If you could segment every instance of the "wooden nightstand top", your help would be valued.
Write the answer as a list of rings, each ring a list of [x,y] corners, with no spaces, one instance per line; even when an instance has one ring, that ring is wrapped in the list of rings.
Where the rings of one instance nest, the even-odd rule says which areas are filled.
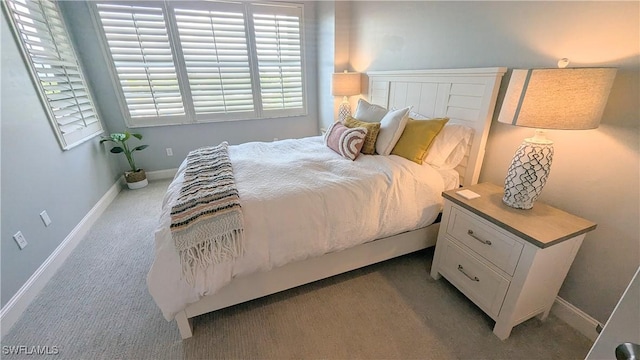
[[[525,210],[512,208],[501,202],[504,192],[502,187],[489,183],[483,183],[443,192],[443,197],[485,219],[505,229],[527,241],[541,248],[545,248],[568,239],[595,229],[597,225],[590,221],[555,208],[539,201],[535,203],[533,209]],[[455,193],[463,189],[468,189],[482,196],[469,200]]]

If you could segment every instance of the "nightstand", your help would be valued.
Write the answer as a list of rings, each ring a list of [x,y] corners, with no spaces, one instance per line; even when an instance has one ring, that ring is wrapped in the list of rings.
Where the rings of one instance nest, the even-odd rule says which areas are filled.
[[[430,276],[437,280],[443,276],[496,322],[493,333],[503,340],[507,339],[513,327],[537,315],[542,320],[546,319],[586,233],[596,228],[596,224],[537,201],[531,210],[513,209],[502,202],[503,188],[489,183],[481,183],[466,188],[480,195],[480,197],[469,200],[457,194],[460,189],[443,192],[445,202]]]

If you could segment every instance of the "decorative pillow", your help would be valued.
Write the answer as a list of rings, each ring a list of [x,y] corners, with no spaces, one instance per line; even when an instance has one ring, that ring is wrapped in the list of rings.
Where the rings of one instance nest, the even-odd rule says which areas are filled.
[[[369,103],[363,99],[359,99],[355,114],[353,117],[361,121],[368,122],[380,122],[385,115],[387,114],[388,110],[381,106]]]
[[[439,169],[452,169],[456,167],[464,157],[468,144],[473,133],[473,129],[466,126],[455,124],[447,124],[436,137],[428,151],[427,155],[423,161]]]
[[[403,132],[408,120],[409,107],[402,109],[389,111],[382,119],[380,123],[380,130],[376,142],[375,147],[378,154],[386,156],[390,154]]]
[[[432,119],[432,118],[414,111],[409,111],[408,117],[413,119],[416,120],[425,120]],[[397,108],[393,107],[392,106],[391,110],[397,110]],[[412,108],[411,106],[410,109]]]
[[[425,115],[423,115],[419,113],[412,111],[409,113],[409,117],[415,120],[426,120],[431,119],[431,118]]]
[[[362,127],[367,129],[367,135],[363,146],[361,150],[363,154],[375,154],[376,139],[377,139],[381,124],[378,122],[373,123],[361,121],[349,116],[344,120],[344,125],[349,128],[355,128]]]
[[[417,163],[421,165],[428,150],[430,145],[449,119],[445,118],[426,120],[415,120],[410,117],[401,136],[391,153],[392,154],[400,156]]]
[[[363,128],[348,128],[340,123],[333,123],[328,128],[324,135],[324,144],[340,155],[348,159],[353,160],[357,158],[364,143],[367,132],[367,129]]]

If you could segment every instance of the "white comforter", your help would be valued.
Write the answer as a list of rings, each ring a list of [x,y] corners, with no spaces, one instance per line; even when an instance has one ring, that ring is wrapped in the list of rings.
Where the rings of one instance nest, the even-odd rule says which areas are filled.
[[[441,193],[444,189],[444,183],[439,173],[428,165],[419,165],[395,155],[385,156],[360,155],[354,162],[344,158],[323,145],[321,136],[268,143],[254,142],[230,147],[229,152],[240,197],[244,218],[246,243],[244,256],[235,261],[213,265],[197,273],[195,287],[190,286],[181,277],[181,265],[170,234],[170,210],[175,201],[183,180],[184,162],[180,168],[165,197],[161,217],[155,235],[155,258],[147,278],[149,291],[167,320],[172,320],[176,313],[203,296],[212,294],[230,282],[232,278],[270,269],[292,262],[351,247],[355,245],[428,225],[434,221],[442,206]]]

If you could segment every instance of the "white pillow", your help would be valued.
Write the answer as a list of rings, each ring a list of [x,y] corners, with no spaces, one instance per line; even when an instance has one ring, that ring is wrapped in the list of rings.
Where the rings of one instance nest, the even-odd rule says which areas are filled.
[[[462,125],[454,124],[447,124],[436,137],[430,147],[426,157],[425,162],[434,167],[441,169],[454,169],[463,159],[471,137],[473,133],[473,129]]]
[[[388,110],[382,106],[371,104],[363,99],[359,99],[355,114],[353,117],[358,120],[366,122],[380,122],[385,115],[387,114]]]
[[[429,120],[433,118],[431,117],[429,117],[413,111],[409,111],[408,116],[410,118],[416,120]],[[393,107],[392,106],[390,110],[397,110],[397,108]],[[409,108],[413,108],[412,106]]]
[[[410,111],[409,116],[411,118],[415,120],[427,120],[431,119],[431,118],[416,112]]]
[[[408,121],[408,116],[410,109],[409,107],[402,109],[389,111],[380,121],[380,128],[376,142],[376,152],[380,155],[388,156],[391,152],[401,136]]]

